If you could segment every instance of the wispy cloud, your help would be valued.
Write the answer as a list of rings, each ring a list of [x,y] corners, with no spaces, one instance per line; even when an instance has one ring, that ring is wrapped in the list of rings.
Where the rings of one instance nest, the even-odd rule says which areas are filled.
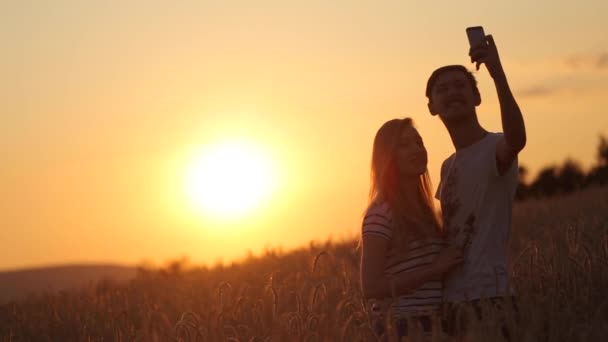
[[[558,92],[557,88],[544,85],[536,85],[538,86],[534,86],[522,89],[516,92],[519,97],[536,97],[549,96],[554,94]]]
[[[519,69],[520,75],[527,76],[528,85],[514,90],[519,97],[536,98],[558,96],[581,95],[596,94],[600,92],[608,90],[608,83],[605,76],[608,69],[608,52],[597,52],[599,53],[587,54],[582,53],[543,60],[538,60],[531,64],[520,64],[525,67]]]
[[[598,61],[598,67],[601,68],[608,68],[608,53],[604,53],[600,55]]]
[[[591,70],[608,69],[608,52],[601,52],[603,53],[589,54],[581,54],[568,57],[565,61],[566,65],[573,69],[578,70]]]
[[[605,94],[608,89],[608,83],[604,82],[592,82],[588,77],[582,76],[575,80],[571,80],[567,81],[554,79],[548,79],[528,87],[523,87],[514,91],[518,97],[531,98],[554,97],[563,97],[567,98],[571,96],[595,96],[599,94]]]

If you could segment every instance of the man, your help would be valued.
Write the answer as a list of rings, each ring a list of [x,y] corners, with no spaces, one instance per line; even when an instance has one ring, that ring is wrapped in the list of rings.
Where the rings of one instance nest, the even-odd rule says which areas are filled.
[[[500,105],[503,133],[490,133],[480,125],[476,111],[482,100],[474,77],[464,66],[446,66],[435,70],[428,80],[426,92],[430,114],[439,116],[447,130],[457,151],[444,161],[441,168],[441,179],[436,196],[440,200],[445,228],[452,243],[463,247],[464,264],[446,277],[444,286],[444,299],[448,304],[448,332],[453,334],[457,324],[449,320],[461,303],[469,303],[481,314],[479,303],[481,299],[489,299],[494,303],[500,303],[506,295],[512,295],[509,285],[507,266],[507,246],[510,230],[512,207],[518,176],[517,155],[526,145],[526,134],[522,114],[511,92],[492,36],[486,36],[480,45],[471,48],[469,53],[478,70],[481,64],[485,65],[494,82]]]

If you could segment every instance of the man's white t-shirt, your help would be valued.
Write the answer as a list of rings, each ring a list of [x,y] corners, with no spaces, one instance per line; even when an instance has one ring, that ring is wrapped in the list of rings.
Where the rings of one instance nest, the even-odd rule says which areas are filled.
[[[469,238],[465,248],[464,263],[446,275],[444,287],[444,300],[454,302],[501,296],[513,293],[508,285],[507,250],[512,214],[512,206],[518,179],[518,166],[517,158],[501,176],[496,166],[496,144],[503,134],[499,133],[488,133],[484,138],[467,147],[457,151],[444,161],[441,170],[441,180],[435,196],[441,203],[444,226],[449,236],[461,236],[465,233]]]

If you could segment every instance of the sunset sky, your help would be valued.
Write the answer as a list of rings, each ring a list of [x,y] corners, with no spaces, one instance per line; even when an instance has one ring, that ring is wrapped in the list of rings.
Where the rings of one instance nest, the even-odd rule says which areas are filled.
[[[436,187],[440,163],[454,150],[441,120],[428,114],[423,88],[433,69],[450,63],[470,66],[465,27],[481,25],[494,37],[512,89],[523,112],[529,140],[519,159],[534,178],[539,168],[573,158],[588,168],[594,163],[599,134],[608,135],[608,1],[588,1],[313,1],[189,1],[4,1],[0,3],[1,76],[0,93],[0,270],[59,264],[109,262],[135,265],[144,261],[159,265],[186,255],[192,263],[226,262],[271,247],[291,248],[318,241],[356,236],[367,199],[372,140],[377,129],[386,121],[395,117],[412,116],[429,151],[429,170]],[[197,155],[221,143],[239,141],[261,153],[272,176],[271,184],[253,211],[232,218],[208,215],[190,202],[186,180]],[[483,125],[491,131],[501,131],[497,97],[491,80],[484,66],[477,74],[483,101],[477,112]],[[246,174],[253,165],[235,163],[235,169]]]

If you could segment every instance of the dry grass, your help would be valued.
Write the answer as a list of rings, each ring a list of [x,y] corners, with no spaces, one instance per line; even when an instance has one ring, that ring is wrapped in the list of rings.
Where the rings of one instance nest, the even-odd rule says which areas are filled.
[[[311,244],[308,248],[286,253],[270,251],[260,258],[251,258],[229,266],[217,266],[213,268],[186,268],[178,262],[162,270],[140,269],[137,278],[126,286],[103,282],[79,292],[44,294],[0,307],[0,341],[310,341],[373,341],[359,288],[358,263],[359,257],[355,242],[329,243],[321,245]],[[506,326],[516,341],[599,341],[608,335],[608,299],[605,294],[608,284],[608,187],[560,198],[526,202],[517,205],[514,212],[511,273],[518,296],[520,319],[518,325],[508,314]],[[475,323],[471,337],[473,341],[502,341],[499,329],[501,320],[495,312],[488,312],[483,321]],[[433,341],[448,341],[446,337],[434,336]]]

